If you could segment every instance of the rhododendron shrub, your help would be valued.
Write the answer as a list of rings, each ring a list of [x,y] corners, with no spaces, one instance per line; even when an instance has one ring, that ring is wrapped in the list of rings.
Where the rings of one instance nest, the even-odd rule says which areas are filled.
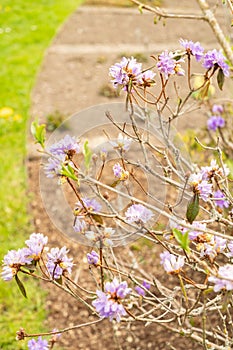
[[[230,349],[233,345],[232,313],[233,269],[233,209],[231,159],[233,149],[227,126],[232,106],[227,100],[220,102],[208,98],[208,90],[213,82],[223,89],[223,78],[230,77],[230,68],[222,52],[215,49],[208,51],[198,42],[181,38],[175,51],[166,50],[153,57],[149,68],[145,67],[133,57],[124,57],[110,67],[109,73],[112,86],[125,95],[128,118],[122,125],[109,110],[106,115],[117,135],[111,138],[105,133],[108,149],[101,149],[99,154],[94,153],[87,141],[83,142],[76,137],[68,134],[51,145],[47,144],[43,125],[33,122],[32,133],[45,155],[44,175],[61,187],[67,184],[74,196],[72,204],[73,222],[67,222],[67,227],[71,225],[74,237],[86,245],[86,261],[77,261],[65,246],[48,248],[48,233],[32,233],[24,247],[7,252],[3,260],[2,279],[9,282],[15,280],[22,294],[26,296],[26,284],[22,277],[26,275],[53,284],[55,288],[74,297],[74,303],[82,303],[96,319],[73,327],[83,327],[107,319],[113,323],[141,321],[141,327],[149,323],[157,323],[198,343],[206,349]],[[174,130],[173,121],[190,110],[195,102],[206,114],[206,135],[204,141],[196,137],[196,142],[206,155],[197,165],[179,149],[172,135]],[[114,251],[114,247],[126,245],[140,237],[149,241],[148,250],[157,256],[152,266],[140,265],[141,255],[140,249],[120,258]],[[74,271],[81,263],[89,266],[93,280],[92,290],[84,285],[80,286],[74,279]],[[22,329],[17,332],[17,339],[32,337],[27,344],[29,349],[48,349],[50,343],[39,335],[35,336]],[[177,94],[179,84],[187,86],[187,91],[182,91],[183,96],[175,97],[176,104],[170,104],[170,80],[174,81]],[[203,77],[199,86],[193,83],[191,75],[193,61],[198,65]],[[149,179],[145,187],[138,169]],[[53,337],[69,329],[45,333]],[[212,325],[213,310],[219,315]],[[160,194],[167,191],[168,197],[164,199]],[[112,162],[105,177],[105,170],[111,160]],[[133,191],[135,184],[141,189],[137,192]],[[112,158],[113,151],[118,156]]]

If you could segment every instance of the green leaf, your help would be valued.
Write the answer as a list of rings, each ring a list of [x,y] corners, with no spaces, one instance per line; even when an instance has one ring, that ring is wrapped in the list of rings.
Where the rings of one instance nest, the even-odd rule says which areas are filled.
[[[175,238],[177,242],[178,242],[182,249],[183,249],[187,252],[189,252],[190,251],[189,246],[189,236],[188,231],[184,233],[183,233],[177,229],[175,227],[172,231]]]
[[[91,215],[94,220],[102,225],[103,224],[103,220],[102,216],[101,216],[97,214],[91,214]]]
[[[88,140],[86,140],[84,144],[84,149],[83,154],[84,152],[84,160],[85,166],[87,170],[89,169],[92,156],[92,153],[90,149],[88,144]]]
[[[72,166],[68,163],[67,165],[62,164],[61,175],[62,175],[75,181],[79,182],[79,181]]]
[[[189,223],[192,224],[192,223],[195,219],[197,216],[199,212],[199,197],[198,193],[195,193],[193,197],[188,204],[186,213],[186,217]]]
[[[22,294],[26,299],[27,297],[27,296],[25,288],[23,284],[20,280],[17,274],[16,273],[15,278],[16,282]]]
[[[223,86],[225,78],[224,74],[222,69],[220,68],[217,75],[217,81],[219,89],[222,90],[223,88]]]
[[[138,11],[139,9],[140,14],[143,14],[143,5],[142,4],[138,6]]]
[[[44,124],[39,125],[38,121],[33,121],[31,125],[31,132],[36,142],[37,143],[39,143],[44,149],[44,145],[46,136],[46,125]]]

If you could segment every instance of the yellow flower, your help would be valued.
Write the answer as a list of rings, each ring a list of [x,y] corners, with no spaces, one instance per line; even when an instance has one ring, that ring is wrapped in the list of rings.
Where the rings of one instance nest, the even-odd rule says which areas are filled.
[[[13,115],[14,112],[12,108],[8,107],[4,107],[0,109],[0,118],[6,118],[6,119]]]
[[[22,116],[19,114],[15,114],[13,118],[13,121],[21,121],[22,120]]]

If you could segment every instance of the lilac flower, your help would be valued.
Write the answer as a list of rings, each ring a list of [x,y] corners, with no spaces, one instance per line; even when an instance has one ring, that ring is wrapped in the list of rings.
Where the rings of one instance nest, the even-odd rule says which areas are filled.
[[[58,142],[53,144],[53,145],[48,148],[48,152],[55,156],[60,155],[67,155],[70,157],[74,155],[75,153],[79,153],[80,151],[80,147],[78,143],[76,138],[69,135],[66,135],[65,137]]]
[[[195,240],[199,238],[197,237],[201,237],[205,238],[203,236],[205,235],[204,232],[200,231],[196,231],[195,228],[203,229],[204,230],[206,229],[206,225],[205,223],[201,223],[197,221],[194,221],[192,224],[193,230],[192,228],[189,232],[189,239],[191,240]]]
[[[174,58],[173,59],[173,54],[172,52],[164,51],[159,56],[159,60],[157,64],[157,67],[160,73],[163,74],[164,74],[166,80],[168,79],[169,75],[173,75],[175,74],[175,70],[176,62]]]
[[[224,208],[228,208],[229,207],[229,203],[228,200],[225,199],[225,194],[220,190],[216,190],[218,191],[214,192],[214,196],[213,194],[215,201],[214,199],[216,206],[217,206],[222,209]]]
[[[183,266],[185,261],[184,262],[184,257],[180,256],[178,256],[178,257],[173,254],[170,253],[166,251],[160,254],[161,262],[161,266],[162,264],[166,272],[170,274],[174,274],[179,273]]]
[[[154,72],[150,70],[147,70],[143,72],[141,76],[143,83],[141,84],[145,87],[149,87],[155,83],[154,78],[156,74],[155,72],[154,74]]]
[[[28,342],[28,349],[31,350],[47,350],[49,349],[49,345],[47,340],[42,339],[42,338],[40,335],[37,340],[33,339],[30,339]]]
[[[140,286],[136,286],[135,289],[135,290],[140,296],[144,296],[146,295],[146,291],[142,288]],[[149,283],[145,281],[143,281],[142,285],[145,289],[149,290],[151,286],[150,283]]]
[[[215,131],[219,128],[223,128],[225,125],[225,119],[220,116],[216,116],[214,115],[210,117],[207,122],[207,126],[208,130]]]
[[[118,322],[120,322],[122,316],[126,316],[126,311],[122,303],[123,299],[125,299],[127,295],[131,293],[132,289],[128,288],[127,281],[119,282],[115,277],[112,282],[105,283],[105,292],[98,290],[96,291],[97,297],[92,303],[101,318],[109,318],[111,322],[114,318]]]
[[[95,211],[93,212],[97,212],[101,211],[102,207],[102,206],[96,199],[92,198],[91,198],[85,197],[87,198],[82,198],[82,201],[85,207],[85,208],[83,206],[81,202],[78,202],[76,203],[77,209],[75,209],[81,211],[83,209],[87,209],[90,212]]]
[[[222,114],[224,110],[223,106],[222,105],[214,104],[212,107],[212,112],[216,115]]]
[[[47,254],[48,260],[46,265],[48,269],[49,272],[54,279],[59,279],[62,275],[64,272],[68,272],[70,275],[73,265],[74,265],[72,261],[74,259],[66,257],[69,251],[65,246],[60,249],[58,248],[51,248],[50,252],[48,253]]]
[[[86,222],[82,219],[85,217],[80,216],[76,216],[75,218],[75,222],[73,228],[76,233],[83,233],[81,234],[85,233],[86,229],[87,229],[86,224]]]
[[[131,139],[126,136],[122,135],[122,133],[119,133],[118,137],[116,141],[110,141],[111,145],[115,148],[120,150],[127,151],[129,150],[132,140],[133,139]]]
[[[123,169],[119,163],[115,163],[117,164],[114,164],[113,168],[113,172],[115,177],[122,181],[127,180],[129,176],[129,172]]]
[[[17,274],[21,267],[31,263],[33,258],[29,257],[29,252],[28,248],[23,248],[21,249],[15,250],[11,250],[4,256],[3,261],[3,269],[1,275],[3,280],[8,281],[12,280],[13,277]]]
[[[228,77],[229,75],[229,66],[226,64],[225,59],[225,58],[221,52],[215,49],[214,50],[208,51],[204,56],[204,60],[203,64],[204,68],[209,69],[210,69],[213,67],[218,67],[221,69],[222,69],[224,75]]]
[[[93,265],[91,264],[96,265],[97,265],[99,261],[99,259],[100,259],[98,254],[94,251],[91,251],[93,252],[87,254],[87,258],[88,264]]]
[[[44,248],[48,241],[48,237],[40,233],[32,233],[29,238],[30,239],[25,241],[25,242],[29,249],[29,255],[35,262],[35,260],[39,260],[43,251]]]
[[[233,290],[233,277],[232,279],[233,273],[233,265],[231,264],[227,264],[225,265],[220,267],[218,273],[218,277],[212,276],[211,275],[208,279],[210,283],[211,282],[215,284],[214,286],[214,290],[215,292],[219,292],[221,290]]]
[[[185,75],[185,71],[184,70],[181,66],[181,63],[185,62],[183,58],[178,59],[180,60],[175,60],[175,65],[174,69],[175,73],[179,76],[183,76]]]
[[[151,219],[153,215],[152,211],[148,209],[144,206],[140,204],[132,204],[127,210],[125,214],[126,218],[126,221],[130,223],[136,222],[137,223],[141,223],[141,222],[145,223]]]
[[[200,248],[201,252],[200,250],[201,257],[207,256],[212,260],[216,259],[215,258],[218,254],[223,252],[226,248],[226,243],[227,243],[226,239],[221,238],[221,237],[211,235],[207,236],[210,237],[209,241],[202,244],[201,244]]]
[[[205,201],[207,201],[209,197],[209,196],[212,192],[212,184],[202,178],[202,173],[198,172],[200,173],[195,174],[191,174],[188,181],[189,185],[191,186],[194,193],[198,193],[201,199]]]
[[[201,167],[201,171],[200,172],[204,180],[211,180],[214,176],[225,177],[229,175],[230,171],[228,167],[224,164],[223,163],[223,168],[218,165],[215,159],[212,159],[210,165],[210,166]]]
[[[48,159],[48,163],[44,166],[44,170],[46,175],[48,178],[52,178],[55,176],[61,176],[62,166],[65,161],[66,157],[65,154],[61,154],[54,157],[49,157]]]
[[[122,62],[116,63],[110,67],[109,71],[109,75],[113,78],[111,81],[112,82],[114,87],[124,87],[126,90],[127,84],[128,86],[130,82],[133,84],[140,84],[142,83],[142,79],[141,75],[142,71],[142,65],[139,63],[137,63],[136,59],[132,57],[130,59],[125,57],[123,57],[121,61]]]
[[[180,43],[186,50],[188,54],[195,56],[196,61],[198,61],[198,62],[202,59],[203,55],[204,49],[200,44],[199,42],[195,42],[182,39],[180,39]]]
[[[115,232],[116,231],[109,227],[106,227],[102,230],[104,231],[93,232],[95,231],[88,231],[85,233],[85,237],[91,241],[98,244],[100,246],[112,246],[113,244],[111,237],[113,236]]]

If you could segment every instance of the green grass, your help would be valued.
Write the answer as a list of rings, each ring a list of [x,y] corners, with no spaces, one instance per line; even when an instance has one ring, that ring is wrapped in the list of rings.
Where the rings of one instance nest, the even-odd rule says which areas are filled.
[[[0,158],[0,253],[1,260],[9,249],[16,249],[24,245],[24,241],[33,229],[30,223],[30,217],[27,211],[28,204],[26,192],[27,186],[27,178],[25,164],[26,148],[30,103],[30,93],[35,81],[38,70],[42,60],[44,52],[50,43],[58,28],[68,15],[74,11],[82,1],[80,0],[2,0],[0,7],[0,58],[1,62],[0,79],[1,83],[0,96],[0,143],[1,147]],[[43,306],[44,296],[42,289],[30,281],[24,281],[28,292],[28,300],[22,297],[14,281],[6,283],[0,280],[0,349],[14,350],[27,348],[25,341],[15,342],[15,333],[20,327],[24,327],[28,332],[41,331],[43,327],[43,321],[45,317],[45,310]],[[1,115],[2,107],[9,107],[14,110],[6,119]]]

